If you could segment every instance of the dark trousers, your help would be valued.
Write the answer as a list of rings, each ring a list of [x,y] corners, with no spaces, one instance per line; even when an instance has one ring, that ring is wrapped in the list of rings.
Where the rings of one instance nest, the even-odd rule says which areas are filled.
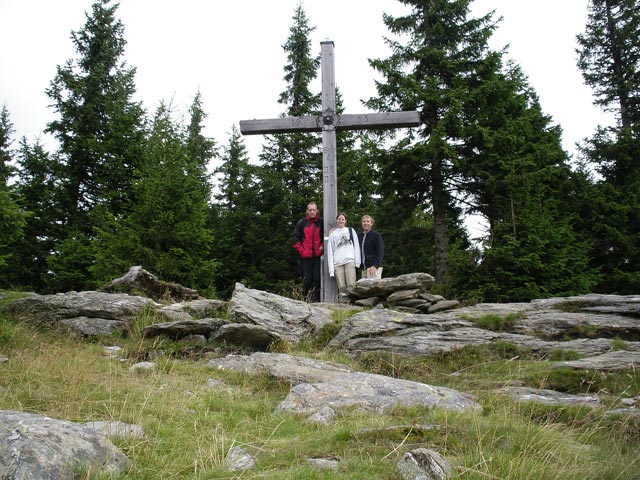
[[[304,297],[307,302],[320,302],[321,280],[321,257],[316,257],[314,258],[305,258],[301,259],[303,278],[303,289]]]

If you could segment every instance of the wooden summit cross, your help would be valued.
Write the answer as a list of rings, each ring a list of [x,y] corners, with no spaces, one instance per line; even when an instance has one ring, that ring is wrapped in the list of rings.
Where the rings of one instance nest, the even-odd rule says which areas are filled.
[[[313,132],[322,132],[323,152],[323,219],[325,230],[324,245],[326,250],[329,231],[334,226],[337,213],[336,135],[336,130],[346,130],[411,127],[420,125],[419,113],[415,111],[337,115],[335,105],[334,43],[330,41],[321,42],[322,113],[318,116],[289,117],[270,119],[240,121],[240,130],[243,135]],[[333,303],[337,301],[337,287],[329,276],[326,262],[323,262],[323,289],[321,300]]]

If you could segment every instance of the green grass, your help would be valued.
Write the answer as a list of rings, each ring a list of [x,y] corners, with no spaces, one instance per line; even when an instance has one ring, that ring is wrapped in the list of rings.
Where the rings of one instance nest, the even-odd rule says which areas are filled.
[[[340,313],[315,342],[306,342],[302,349],[287,344],[278,347],[292,353],[349,364],[353,368],[457,389],[475,396],[484,412],[457,414],[441,410],[415,407],[397,408],[382,415],[352,408],[339,411],[332,426],[320,426],[306,422],[304,417],[275,410],[290,390],[290,384],[264,374],[252,376],[208,368],[206,359],[185,352],[173,341],[139,338],[142,327],[153,320],[146,311],[125,338],[111,337],[82,341],[0,317],[0,355],[10,360],[0,365],[0,409],[22,410],[74,421],[117,420],[142,426],[147,437],[116,440],[117,445],[131,460],[127,471],[118,479],[219,479],[223,478],[316,479],[400,479],[395,466],[405,452],[419,446],[436,450],[452,462],[455,479],[639,479],[640,463],[640,421],[629,417],[604,415],[620,396],[640,395],[640,373],[631,371],[607,374],[552,369],[552,363],[507,343],[465,349],[428,358],[408,358],[381,352],[351,359],[340,352],[322,348],[350,313]],[[573,393],[598,392],[604,399],[602,408],[554,407],[533,403],[517,403],[496,391],[505,385],[526,385],[539,388],[552,388]],[[225,467],[224,458],[231,447],[240,446],[256,458],[256,469],[233,473]],[[137,373],[128,369],[135,362],[149,358],[152,352],[164,351],[155,370]],[[313,457],[338,458],[340,467],[336,472],[311,466],[306,459]],[[122,345],[124,361],[103,356],[104,345]],[[77,478],[104,479],[99,473],[80,472]],[[211,388],[208,379],[220,380],[222,385]],[[434,425],[433,429],[420,429],[420,425]]]

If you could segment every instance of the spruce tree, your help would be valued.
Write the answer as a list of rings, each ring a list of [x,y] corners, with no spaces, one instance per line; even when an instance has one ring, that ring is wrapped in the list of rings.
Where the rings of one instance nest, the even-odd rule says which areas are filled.
[[[175,282],[208,294],[213,293],[216,263],[211,257],[212,232],[207,227],[210,192],[209,178],[203,166],[209,162],[200,157],[194,160],[192,146],[194,121],[185,129],[174,117],[170,107],[161,102],[154,116],[150,133],[145,145],[143,164],[133,188],[137,200],[129,214],[121,220],[112,216],[110,225],[99,230],[100,242],[105,247],[98,252],[99,261],[92,269],[96,277],[105,280],[133,265],[140,265],[164,280]],[[199,96],[192,106],[191,112],[199,116]],[[211,140],[203,136],[202,144],[211,145]]]
[[[584,230],[592,236],[594,247],[592,254],[594,267],[601,269],[602,279],[597,290],[608,293],[635,293],[640,287],[640,207],[640,5],[637,0],[590,0],[588,19],[584,33],[578,36],[578,65],[587,84],[592,87],[595,98],[594,103],[615,114],[616,124],[609,127],[599,127],[593,136],[584,143],[581,150],[584,160],[595,169],[599,177],[584,208],[586,221],[582,225]]]
[[[14,154],[12,149],[13,137],[15,132],[7,106],[5,104],[0,111],[0,187],[7,187],[10,179],[15,172],[15,167],[13,164],[13,160]]]
[[[21,236],[26,223],[26,214],[21,210],[9,185],[9,181],[15,169],[13,163],[12,136],[14,132],[13,125],[9,117],[8,107],[4,106],[0,111],[0,268],[4,267],[9,257],[8,249],[10,244],[18,240]],[[8,286],[6,277],[2,282],[4,286]]]
[[[464,152],[458,163],[461,190],[467,194],[468,212],[482,215],[488,223],[488,234],[483,243],[483,253],[479,263],[477,294],[484,301],[519,301],[548,296],[587,293],[594,285],[595,274],[588,266],[588,245],[572,227],[578,219],[578,211],[571,206],[578,204],[575,176],[580,174],[572,172],[566,152],[562,150],[560,128],[552,124],[551,118],[543,113],[537,98],[517,65],[502,66],[502,55],[496,52],[487,58],[486,68],[481,70],[471,96],[465,106],[465,113],[476,121],[465,128]]]
[[[65,226],[65,236],[58,241],[49,265],[54,274],[54,289],[85,289],[92,282],[88,267],[93,263],[92,256],[93,228],[101,224],[107,212],[117,217],[125,214],[131,205],[134,179],[142,157],[144,113],[140,103],[133,101],[135,68],[129,67],[123,59],[126,42],[124,38],[124,26],[116,16],[118,4],[110,5],[110,0],[98,0],[92,6],[91,13],[86,15],[86,23],[79,31],[71,33],[77,56],[58,68],[55,76],[46,92],[52,102],[58,118],[48,124],[47,129],[60,143],[58,158],[62,193],[59,208],[59,223]]]
[[[589,14],[584,33],[577,36],[578,44],[578,66],[582,72],[585,81],[593,90],[595,97],[595,104],[615,113],[622,128],[629,128],[640,123],[640,3],[636,0],[591,0],[589,4]]]
[[[22,210],[29,213],[22,235],[11,245],[11,256],[5,276],[6,280],[13,286],[27,289],[38,292],[46,292],[49,286],[47,259],[53,250],[56,240],[62,236],[63,228],[57,221],[59,214],[58,208],[60,191],[58,187],[60,172],[54,171],[58,162],[52,161],[51,156],[38,141],[31,146],[23,137],[16,155],[17,171],[15,189]]]
[[[410,186],[412,199],[425,209],[430,208],[433,216],[434,273],[437,281],[446,281],[450,226],[460,224],[459,219],[451,217],[456,214],[454,191],[449,186],[460,151],[460,146],[466,119],[463,114],[463,107],[471,93],[471,83],[482,66],[488,51],[487,41],[494,28],[490,15],[480,18],[469,18],[470,0],[399,0],[412,9],[408,14],[396,18],[384,14],[384,23],[393,34],[406,36],[406,42],[388,39],[392,52],[389,58],[369,61],[385,78],[377,84],[378,98],[371,98],[367,103],[370,107],[385,110],[419,110],[423,124],[415,154],[405,157],[412,164],[396,167],[404,171],[402,180],[390,175],[396,168],[389,165],[385,179],[397,185]]]

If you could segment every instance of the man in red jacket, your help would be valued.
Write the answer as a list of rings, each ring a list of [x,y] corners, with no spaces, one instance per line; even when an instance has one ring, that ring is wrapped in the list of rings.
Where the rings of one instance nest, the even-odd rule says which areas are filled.
[[[315,202],[310,202],[307,206],[306,217],[301,219],[296,223],[294,231],[294,246],[300,255],[303,274],[303,291],[306,302],[316,302],[320,301],[321,279],[321,258],[323,254],[324,240],[323,221],[319,215],[318,208]]]

